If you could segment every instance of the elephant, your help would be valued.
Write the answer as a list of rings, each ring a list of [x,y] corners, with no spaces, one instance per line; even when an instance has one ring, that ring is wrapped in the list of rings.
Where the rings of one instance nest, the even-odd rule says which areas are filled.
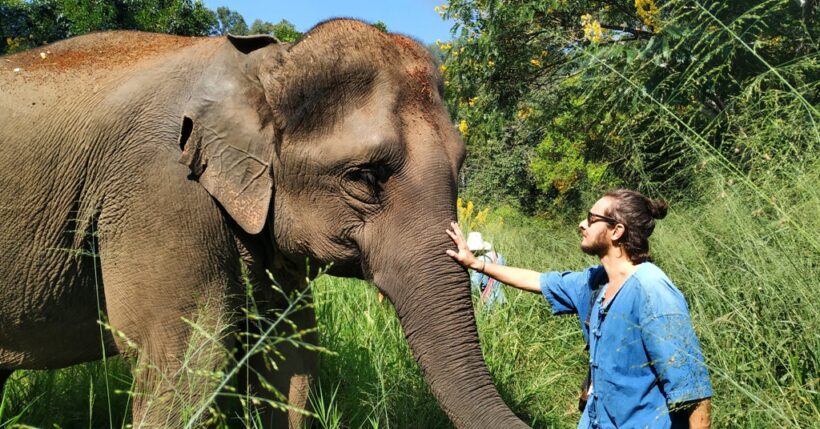
[[[283,43],[270,36],[184,37],[125,31],[88,34],[3,58],[0,68],[0,209],[4,213],[0,225],[0,389],[13,370],[58,368],[120,354],[132,357],[135,377],[133,411],[134,427],[159,427],[178,409],[156,406],[182,374],[181,361],[194,331],[189,321],[204,313],[212,328],[238,329],[247,280],[258,303],[272,310],[285,305],[264,286],[269,271],[286,291],[302,291],[309,285],[305,275],[329,266],[329,274],[369,280],[392,302],[414,356],[436,400],[456,427],[527,427],[499,397],[481,353],[466,271],[444,253],[453,244],[444,231],[456,216],[457,177],[467,151],[442,101],[443,81],[434,59],[419,43],[403,35],[387,33],[359,20],[334,19],[319,23],[295,43]],[[307,408],[307,392],[319,365],[315,350],[282,346],[276,371],[262,359],[248,359],[252,371],[247,384],[254,394],[267,395],[260,379],[266,376],[294,407]],[[269,427],[308,425],[300,414],[263,407],[260,411]],[[292,317],[301,330],[317,325],[312,307],[306,306]],[[209,368],[219,369],[219,357],[203,360]],[[305,341],[316,343],[315,331]]]

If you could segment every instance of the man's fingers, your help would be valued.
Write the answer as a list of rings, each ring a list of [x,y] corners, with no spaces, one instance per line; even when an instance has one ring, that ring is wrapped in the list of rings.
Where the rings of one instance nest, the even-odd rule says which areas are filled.
[[[448,230],[447,233],[454,242],[454,245],[455,243],[457,247],[460,247],[461,246],[461,242],[460,237],[459,237],[454,233]]]
[[[450,230],[446,230],[447,233],[455,243],[457,246],[461,247],[461,244],[462,246],[464,240],[462,236],[456,232],[454,232]]]

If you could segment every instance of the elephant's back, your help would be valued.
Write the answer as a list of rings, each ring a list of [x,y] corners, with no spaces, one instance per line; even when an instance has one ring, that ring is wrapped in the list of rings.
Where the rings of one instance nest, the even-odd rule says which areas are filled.
[[[219,39],[196,37],[188,37],[132,31],[113,31],[87,34],[3,57],[0,69],[2,76],[0,83],[6,84],[13,83],[18,77],[22,82],[36,84],[40,80],[58,78],[69,78],[76,74],[89,75],[108,73],[121,69],[129,69],[144,63],[153,58],[169,54],[191,45]]]
[[[87,34],[4,57],[0,61],[0,102],[5,107],[0,116],[13,115],[32,115],[59,104],[70,104],[78,97],[87,97],[110,89],[117,82],[163,64],[169,57],[178,56],[191,46],[206,46],[218,44],[222,38],[187,37],[131,31],[115,31]]]

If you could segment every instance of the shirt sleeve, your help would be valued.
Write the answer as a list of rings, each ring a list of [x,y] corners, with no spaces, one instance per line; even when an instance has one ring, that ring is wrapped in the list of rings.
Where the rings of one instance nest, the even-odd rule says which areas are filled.
[[[557,314],[578,313],[578,308],[582,306],[588,306],[590,293],[589,280],[594,267],[578,272],[545,272],[540,275],[540,285],[541,293],[550,304],[553,314]]]
[[[652,317],[641,325],[641,336],[651,364],[655,371],[662,389],[669,405],[711,397],[712,389],[707,368],[705,364],[700,345],[693,329],[688,313],[672,313]]]

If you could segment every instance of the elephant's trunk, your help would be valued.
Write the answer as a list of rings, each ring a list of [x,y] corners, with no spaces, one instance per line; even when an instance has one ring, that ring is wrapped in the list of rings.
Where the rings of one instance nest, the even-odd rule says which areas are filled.
[[[518,419],[501,399],[493,384],[481,352],[470,294],[469,278],[465,270],[444,253],[446,248],[456,248],[445,232],[449,221],[444,220],[422,225],[391,229],[402,231],[395,241],[382,242],[383,249],[368,261],[374,282],[393,302],[414,355],[422,370],[425,378],[440,405],[458,428],[505,428],[528,427]],[[412,242],[412,250],[407,246]]]

